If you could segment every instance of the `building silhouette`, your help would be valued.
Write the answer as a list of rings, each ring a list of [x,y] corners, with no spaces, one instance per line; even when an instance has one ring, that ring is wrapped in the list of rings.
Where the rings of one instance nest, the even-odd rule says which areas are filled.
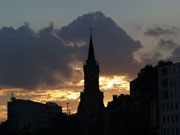
[[[108,104],[105,111],[102,114],[101,124],[103,128],[102,127],[101,134],[104,135],[129,135],[133,133],[128,132],[132,130],[130,127],[131,123],[132,123],[131,114],[130,104],[131,104],[130,100],[130,96],[128,95],[120,94],[122,95],[113,95],[113,100],[109,102],[108,103]]]
[[[22,132],[22,131],[27,129],[31,132],[35,132],[40,129],[43,128],[51,128],[52,124],[53,126],[54,119],[57,114],[62,113],[62,107],[57,105],[56,103],[48,102],[45,104],[40,103],[31,101],[29,100],[16,99],[15,97],[12,97],[10,102],[8,102],[8,117],[7,121],[9,130],[11,132]]]
[[[78,111],[77,113],[82,123],[85,134],[95,131],[97,129],[93,129],[95,128],[98,121],[98,118],[101,112],[104,108],[103,99],[103,92],[100,91],[99,86],[99,74],[100,70],[99,69],[99,65],[96,60],[95,57],[93,43],[92,37],[92,33],[91,32],[90,39],[89,48],[88,57],[85,63],[84,64],[84,89],[82,93],[81,91],[80,98],[80,102],[78,107]]]
[[[158,79],[159,89],[159,93],[160,105],[159,103],[160,111],[160,135],[179,135],[180,133],[180,108],[179,110],[180,100],[180,63],[173,63],[169,61],[160,61],[158,64]]]
[[[159,133],[159,102],[158,83],[158,71],[157,66],[153,67],[152,65],[147,65],[143,68],[142,68],[138,74],[137,78],[131,81],[130,84],[130,93],[132,108],[135,113],[140,115],[143,119],[144,121],[144,125],[146,125],[152,135],[158,135]]]
[[[113,100],[109,102],[108,103],[107,108],[106,106],[106,110],[113,110],[126,111],[130,109],[131,108],[131,104],[130,95],[126,95],[122,94],[121,95],[117,96],[119,95],[113,95]]]

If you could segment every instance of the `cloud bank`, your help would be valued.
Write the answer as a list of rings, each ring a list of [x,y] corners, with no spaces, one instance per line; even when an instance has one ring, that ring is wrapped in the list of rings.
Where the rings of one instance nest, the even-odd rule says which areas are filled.
[[[93,30],[93,35],[95,52],[97,60],[100,62],[101,74],[106,75],[126,75],[131,76],[135,75],[139,67],[139,65],[134,61],[133,56],[133,52],[142,47],[139,41],[135,41],[121,28],[114,22],[112,18],[106,16],[101,12],[96,12],[83,15],[77,18],[67,25],[59,29],[53,28],[54,22],[50,21],[50,26],[41,29],[37,32],[30,28],[30,27],[27,23],[16,29],[9,27],[2,27],[0,30],[0,82],[1,88],[9,87],[16,88],[31,89],[35,89],[41,85],[54,86],[58,84],[63,83],[63,78],[72,78],[74,70],[72,66],[74,62],[83,62],[87,57],[89,37],[89,29],[92,28]],[[82,69],[82,64],[78,66]]]
[[[147,44],[152,47],[150,48],[144,46],[137,51],[135,52],[135,56],[139,62],[146,63],[148,62],[156,64],[158,60],[171,60],[173,61],[175,57],[179,57],[178,53],[180,53],[179,48],[178,50],[180,43],[179,37],[180,35],[180,29],[176,27],[163,27],[158,26],[147,29],[144,33],[144,36],[150,38],[148,39],[152,39],[152,42]]]
[[[157,26],[153,28],[149,28],[146,32],[145,30],[144,35],[148,36],[152,36],[156,37],[164,35],[176,35],[180,30],[176,27],[164,28]]]

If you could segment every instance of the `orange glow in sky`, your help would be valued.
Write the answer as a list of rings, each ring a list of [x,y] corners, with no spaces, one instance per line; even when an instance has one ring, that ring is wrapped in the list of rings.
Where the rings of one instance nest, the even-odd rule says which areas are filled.
[[[116,88],[117,89],[122,89],[122,88],[127,90],[128,92],[129,88],[129,82],[126,81],[125,78],[126,80],[125,76],[114,76],[112,77],[100,77],[100,81],[99,79],[101,89],[104,90],[108,90]]]
[[[13,92],[15,97],[18,99],[32,100],[32,101],[44,103],[49,102],[55,102],[59,105],[63,107],[63,110],[66,110],[66,103],[68,102],[70,103],[69,106],[71,110],[72,113],[76,113],[77,107],[79,103],[80,92],[83,91],[84,84],[84,80],[80,80],[80,81],[76,83],[70,82],[66,82],[63,84],[67,86],[67,88],[52,90],[39,90],[29,91],[21,89],[5,89],[0,91],[0,99],[1,97],[5,98],[6,96],[6,102],[0,104],[0,121],[5,121],[3,120],[7,119],[7,108],[6,106],[8,100],[9,102],[10,98],[11,92]],[[105,106],[107,105],[108,101],[112,100],[112,95],[115,94],[121,94],[123,93],[128,94],[129,92],[129,82],[128,82],[126,77],[124,76],[102,76],[99,78],[100,90],[104,92],[104,102]]]

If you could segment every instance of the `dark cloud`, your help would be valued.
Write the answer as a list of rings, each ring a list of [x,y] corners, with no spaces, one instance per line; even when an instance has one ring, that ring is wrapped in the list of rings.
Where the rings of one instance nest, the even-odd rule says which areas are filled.
[[[178,47],[178,43],[176,42],[172,39],[165,39],[161,38],[163,39],[159,39],[157,43],[157,44],[153,50],[148,51],[146,50],[145,52],[145,50],[140,53],[142,54],[139,54],[141,58],[141,60],[144,64],[148,63],[146,64],[151,63],[156,64],[157,62],[157,61],[165,59],[169,59],[170,57],[174,57],[173,52]]]
[[[39,31],[40,32],[36,33],[27,25],[23,25],[17,29],[10,27],[4,27],[0,29],[0,84],[3,85],[12,87],[33,89],[42,83],[46,83],[49,85],[53,85],[59,82],[59,80],[55,78],[55,73],[60,73],[66,77],[70,77],[72,70],[69,66],[73,52],[71,47],[64,45],[61,40],[58,39],[54,34],[52,25]]]
[[[175,48],[178,44],[174,41],[172,39],[166,40],[165,39],[161,39],[159,42],[159,44],[158,44],[160,48],[165,49],[170,49]]]
[[[156,36],[154,37],[158,36],[169,35],[174,35],[180,30],[176,27],[166,28],[158,27],[154,27],[156,28],[149,28],[146,32],[145,30],[144,35],[149,36]]]
[[[133,52],[140,48],[141,46],[140,42],[134,40],[109,17],[107,17],[101,12],[97,12],[93,13],[89,13],[79,17],[68,25],[60,29],[53,29],[54,22],[48,27],[42,29],[37,32],[31,29],[27,23],[20,27],[16,29],[9,27],[2,27],[0,30],[0,85],[4,86],[29,89],[33,89],[42,84],[53,86],[61,82],[62,78],[57,78],[57,73],[64,77],[68,78],[72,77],[73,68],[69,65],[77,60],[82,62],[86,59],[88,50],[89,33],[89,29],[93,27],[93,35],[95,51],[97,59],[100,63],[101,69],[101,73],[107,75],[113,75],[117,74],[122,75],[135,75],[139,65],[134,62],[133,56]]]
[[[180,46],[178,46],[173,52],[173,57],[171,57],[171,59],[179,62],[180,60]]]
[[[78,18],[68,25],[62,28],[58,33],[65,41],[73,42],[75,46],[78,41],[88,41],[89,35],[89,31],[88,33],[89,28],[93,28],[93,32],[94,46],[97,59],[100,63],[101,69],[101,73],[103,74],[110,75],[114,74],[125,75],[134,75],[139,65],[136,64],[133,58],[133,52],[140,48],[141,46],[140,42],[136,41],[133,40],[127,33],[114,22],[112,18],[108,17],[107,17],[101,12],[96,12],[94,13],[86,14],[82,16],[78,17]],[[86,58],[87,54],[87,42],[86,45],[81,47],[81,52],[79,56],[80,60],[84,60]]]
[[[148,48],[147,46],[144,46],[134,53],[135,55],[135,59],[140,62],[145,63],[149,62],[154,63],[155,63],[156,65],[157,61],[162,60],[173,59],[171,58],[176,57],[176,53],[175,55],[176,50],[180,44],[178,43],[180,42],[179,39],[180,29],[177,27],[165,27],[167,28],[160,26],[156,26],[158,27],[150,28],[144,32],[144,35],[149,36],[150,36],[153,38],[152,42],[148,43],[149,44]]]

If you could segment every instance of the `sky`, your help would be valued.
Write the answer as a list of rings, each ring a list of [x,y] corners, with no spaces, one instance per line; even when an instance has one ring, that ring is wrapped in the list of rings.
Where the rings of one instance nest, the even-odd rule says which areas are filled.
[[[30,0],[32,1],[24,0],[18,0],[14,1],[10,0],[1,0],[0,11],[1,22],[0,26],[13,26],[18,27],[24,22],[30,22],[33,28],[39,29],[40,28],[48,25],[47,19],[52,18],[57,22],[56,26],[60,27],[68,23],[78,16],[88,12],[97,11],[101,11],[107,15],[112,17],[114,19],[120,24],[124,25],[130,23],[136,23],[141,25],[160,24],[168,24],[173,25],[177,24],[177,26],[180,22],[178,13],[179,9],[179,4],[180,4],[179,0],[149,0],[151,1],[145,0],[138,0],[134,1],[128,0],[110,0],[112,1],[106,0],[65,0]]]
[[[104,100],[105,106],[111,100],[113,94],[129,94],[129,81],[133,80],[141,68],[148,64],[157,64],[157,61],[162,59],[175,61],[179,60],[180,48],[180,41],[179,37],[180,31],[180,23],[179,10],[180,0],[138,0],[134,1],[126,0],[63,0],[18,0],[14,1],[10,0],[0,0],[0,83],[0,121],[4,121],[7,117],[7,103],[10,99],[11,93],[17,98],[36,101],[44,103],[50,101],[62,106],[64,111],[66,107],[66,102],[70,103],[71,112],[75,113],[78,105],[80,92],[83,90],[83,63],[87,57],[90,30],[88,29],[93,28],[93,38],[96,58],[100,65],[100,88],[104,93]]]

